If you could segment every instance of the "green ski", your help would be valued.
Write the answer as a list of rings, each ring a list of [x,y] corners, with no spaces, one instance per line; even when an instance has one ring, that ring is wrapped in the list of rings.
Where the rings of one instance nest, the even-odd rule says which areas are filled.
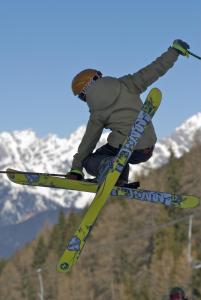
[[[73,190],[85,192],[96,193],[98,189],[97,183],[90,182],[86,180],[79,181],[66,179],[64,174],[52,174],[32,172],[27,172],[15,170],[10,168],[5,171],[9,179],[13,182],[17,184],[26,185],[34,187],[38,186],[43,187],[60,189]],[[141,189],[136,189],[129,187],[121,187],[115,186],[112,190],[110,196],[113,197],[117,197],[121,200],[122,199],[128,199],[155,203],[162,204],[166,206],[181,208],[193,208],[199,205],[200,201],[198,197],[190,195],[177,195],[165,192],[161,192]]]

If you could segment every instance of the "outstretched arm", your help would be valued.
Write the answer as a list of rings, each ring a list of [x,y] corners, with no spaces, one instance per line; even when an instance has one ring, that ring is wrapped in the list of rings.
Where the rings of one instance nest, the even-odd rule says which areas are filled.
[[[130,74],[120,78],[119,77],[120,81],[124,82],[131,91],[134,91],[139,94],[145,91],[147,88],[149,86],[157,80],[162,76],[173,66],[177,59],[179,55],[180,54],[186,56],[188,56],[188,49],[190,48],[188,44],[185,42],[181,40],[177,39],[173,43],[172,47],[171,47],[159,57],[157,59],[147,66],[141,69],[132,75]]]
[[[162,76],[173,66],[177,59],[179,55],[178,51],[170,47],[169,49],[154,61],[150,64],[131,75],[131,74],[125,76],[119,79],[125,83],[128,87],[129,89],[133,91],[133,90],[138,94],[139,94],[145,91],[148,87]]]

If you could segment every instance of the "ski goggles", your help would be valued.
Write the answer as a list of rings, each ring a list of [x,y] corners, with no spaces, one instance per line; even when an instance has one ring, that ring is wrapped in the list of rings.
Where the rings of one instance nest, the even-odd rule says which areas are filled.
[[[102,73],[99,71],[97,71],[97,72],[90,80],[85,86],[82,90],[80,94],[78,95],[79,99],[80,99],[85,102],[86,102],[86,93],[88,88],[98,79],[102,77]]]

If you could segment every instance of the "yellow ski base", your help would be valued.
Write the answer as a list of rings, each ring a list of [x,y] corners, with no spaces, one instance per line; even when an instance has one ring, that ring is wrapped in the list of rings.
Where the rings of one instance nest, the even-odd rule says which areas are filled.
[[[30,172],[23,172],[9,168],[6,171],[9,179],[14,183],[22,185],[26,185],[34,187],[41,187],[63,189],[70,190],[74,190],[83,192],[96,193],[98,189],[97,183],[87,182],[89,181],[83,181],[71,180],[64,178],[41,173],[40,176],[38,173]],[[187,209],[195,207],[199,205],[200,201],[198,197],[190,195],[177,195],[165,192],[161,192],[141,189],[134,189],[130,187],[121,187],[115,186],[112,190],[111,197],[117,197],[122,199],[126,199],[142,201],[156,203],[174,207]],[[30,176],[36,176],[33,180],[29,180]]]

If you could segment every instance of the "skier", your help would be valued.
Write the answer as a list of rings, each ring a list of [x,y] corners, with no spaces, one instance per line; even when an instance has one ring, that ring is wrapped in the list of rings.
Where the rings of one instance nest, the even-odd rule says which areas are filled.
[[[169,300],[188,300],[188,298],[186,298],[185,294],[182,288],[178,287],[175,287],[171,289],[169,297]]]
[[[117,154],[129,133],[129,131],[142,106],[142,102],[140,96],[148,87],[160,77],[164,75],[174,64],[180,54],[186,56],[190,47],[186,42],[178,39],[173,42],[172,46],[152,63],[133,74],[117,78],[107,76],[103,77],[101,72],[94,69],[85,69],[75,76],[72,82],[72,88],[73,94],[79,97],[82,101],[86,102],[89,108],[90,116],[84,135],[73,160],[71,169],[66,175],[67,179],[80,180],[84,180],[83,168],[100,182],[105,174],[103,170],[107,169],[110,163]],[[128,185],[129,171],[129,164],[137,164],[149,160],[152,155],[157,138],[152,122],[146,128],[144,133],[125,168],[121,174],[117,183],[118,186],[124,186]],[[105,145],[93,152],[104,128],[111,130]]]

